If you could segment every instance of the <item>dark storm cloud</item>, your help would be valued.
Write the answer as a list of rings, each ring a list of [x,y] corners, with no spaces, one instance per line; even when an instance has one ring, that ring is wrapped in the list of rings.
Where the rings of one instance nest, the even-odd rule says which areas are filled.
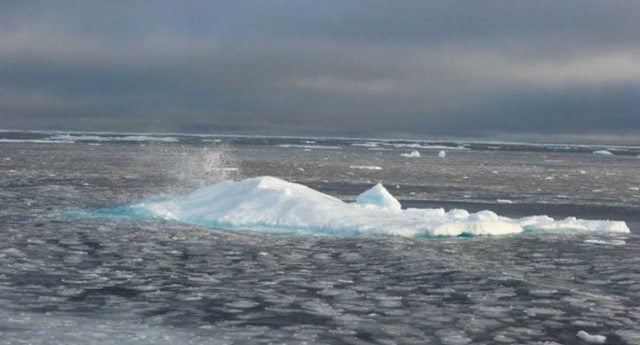
[[[501,1],[485,2],[467,1],[330,1],[208,2],[204,1],[158,2],[102,1],[0,2],[0,127],[111,130],[243,131],[250,132],[385,135],[398,133],[483,136],[510,133],[549,135],[589,134],[601,136],[635,135],[640,129],[640,3],[634,1]]]

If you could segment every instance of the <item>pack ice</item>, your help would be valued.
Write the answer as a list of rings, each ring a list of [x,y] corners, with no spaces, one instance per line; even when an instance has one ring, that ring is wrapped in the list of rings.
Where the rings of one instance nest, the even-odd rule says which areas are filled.
[[[354,203],[348,203],[300,184],[290,182],[274,177],[258,177],[237,181],[226,180],[197,190],[187,195],[163,201],[140,203],[132,206],[156,217],[195,224],[230,229],[242,229],[315,233],[354,236],[362,235],[366,236],[389,235],[412,237],[452,236],[469,235],[499,235],[520,233],[524,231],[572,231],[629,232],[627,225],[620,221],[598,221],[569,218],[559,221],[547,216],[537,216],[514,219],[499,216],[490,210],[472,213],[459,209],[454,209],[447,212],[443,209],[401,209],[400,203],[379,183],[359,196]]]

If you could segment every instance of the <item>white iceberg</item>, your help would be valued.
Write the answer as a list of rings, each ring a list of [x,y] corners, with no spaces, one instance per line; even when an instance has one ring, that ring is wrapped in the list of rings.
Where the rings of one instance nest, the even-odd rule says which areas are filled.
[[[568,231],[630,232],[625,223],[620,221],[594,221],[571,218],[558,221],[546,216],[541,216],[512,219],[499,216],[490,211],[471,213],[464,210],[422,209],[401,209],[398,201],[380,184],[360,195],[355,203],[349,203],[299,184],[289,182],[273,177],[258,177],[237,181],[223,181],[197,190],[187,195],[163,201],[144,202],[132,206],[136,214],[145,213],[155,217],[195,224],[230,229],[242,229],[315,233],[341,235],[362,235],[366,236],[387,235],[411,237],[478,235],[500,235],[520,233],[524,231]]]
[[[596,155],[609,156],[613,156],[613,153],[607,150],[597,150],[592,152]]]
[[[391,211],[401,211],[401,204],[396,198],[392,196],[382,184],[378,183],[375,186],[359,195],[356,200],[356,203],[360,205],[371,205],[385,209]]]
[[[602,335],[594,335],[590,334],[583,330],[580,330],[576,335],[577,337],[582,339],[589,343],[598,344],[604,344],[606,341],[607,337]]]
[[[413,151],[409,153],[402,153],[401,156],[409,158],[416,158],[421,156],[420,152],[416,150]]]

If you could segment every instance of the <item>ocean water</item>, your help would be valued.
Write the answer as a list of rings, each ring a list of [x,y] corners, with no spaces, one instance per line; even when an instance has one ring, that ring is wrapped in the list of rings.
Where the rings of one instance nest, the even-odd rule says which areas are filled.
[[[350,139],[27,132],[0,132],[0,344],[513,344],[584,344],[577,332],[606,336],[605,344],[636,344],[640,343],[640,147],[498,143],[379,141]],[[406,207],[462,208],[472,211],[487,209],[511,217],[545,214],[557,218],[613,219],[625,221],[632,232],[627,234],[559,232],[461,238],[423,238],[326,236],[216,229],[160,219],[121,217],[69,217],[73,212],[117,207],[139,201],[181,195],[218,181],[268,175],[300,183],[349,202],[379,181]],[[409,159],[401,155],[418,149],[422,156]],[[613,156],[596,155],[591,152],[605,149]],[[437,157],[440,150],[446,151],[446,158]]]

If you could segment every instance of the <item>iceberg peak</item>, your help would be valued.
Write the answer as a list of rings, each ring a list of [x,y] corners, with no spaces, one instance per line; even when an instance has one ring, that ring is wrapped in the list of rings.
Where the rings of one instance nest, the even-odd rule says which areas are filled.
[[[384,208],[391,211],[401,211],[401,205],[399,201],[392,195],[388,191],[381,183],[377,183],[376,185],[359,195],[356,199],[356,203],[362,205],[373,205],[379,207]]]

